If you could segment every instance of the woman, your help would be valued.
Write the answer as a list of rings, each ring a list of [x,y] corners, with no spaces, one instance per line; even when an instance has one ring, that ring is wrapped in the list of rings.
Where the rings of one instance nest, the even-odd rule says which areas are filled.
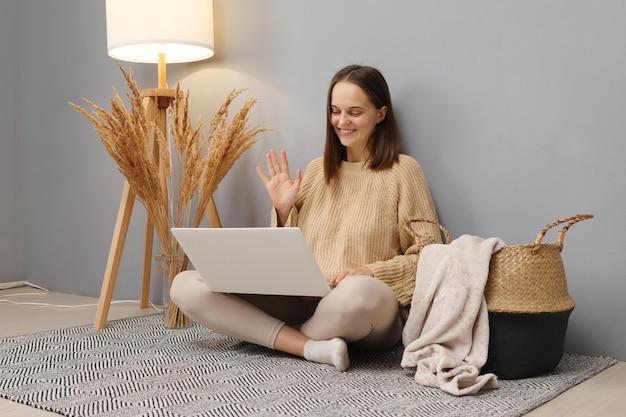
[[[265,185],[273,206],[271,221],[273,227],[300,227],[333,290],[323,298],[212,293],[195,271],[186,271],[176,276],[171,289],[171,298],[190,319],[219,333],[302,357],[308,360],[333,365],[341,372],[349,367],[348,344],[358,349],[388,349],[400,341],[403,322],[411,302],[419,251],[425,244],[442,242],[439,230],[431,224],[414,224],[412,233],[405,224],[414,218],[437,219],[429,188],[419,165],[413,158],[399,153],[400,139],[387,84],[381,73],[372,67],[352,65],[341,69],[332,79],[328,92],[327,130],[324,156],[313,160],[306,169],[304,178],[299,169],[291,179],[286,153],[282,150],[279,157],[273,149],[266,157],[268,176],[257,166],[257,172]],[[415,243],[413,231],[421,238]]]

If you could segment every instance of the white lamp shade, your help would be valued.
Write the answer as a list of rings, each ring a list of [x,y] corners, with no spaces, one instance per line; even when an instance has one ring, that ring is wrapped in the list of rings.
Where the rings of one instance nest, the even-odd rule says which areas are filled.
[[[148,63],[157,63],[159,54],[165,54],[166,63],[190,62],[210,58],[214,53],[213,18],[212,0],[106,0],[107,51],[112,58],[126,61]]]

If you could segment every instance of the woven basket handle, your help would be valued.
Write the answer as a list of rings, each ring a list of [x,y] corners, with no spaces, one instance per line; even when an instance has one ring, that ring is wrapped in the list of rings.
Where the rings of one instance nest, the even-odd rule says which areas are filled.
[[[542,240],[549,229],[560,224],[566,223],[566,225],[559,231],[557,241],[558,246],[561,252],[563,248],[563,244],[564,236],[567,230],[573,225],[578,222],[595,217],[593,214],[578,214],[573,216],[557,220],[545,226],[537,236],[532,249],[531,248],[531,253],[536,253],[540,245]]]
[[[445,227],[438,222],[434,220],[428,219],[414,219],[406,222],[405,226],[412,232],[416,241],[419,241],[419,236],[418,236],[414,233],[412,228],[410,227],[412,223],[421,222],[433,224],[437,226],[444,234],[446,239],[447,244],[451,243],[452,240],[448,231]]]

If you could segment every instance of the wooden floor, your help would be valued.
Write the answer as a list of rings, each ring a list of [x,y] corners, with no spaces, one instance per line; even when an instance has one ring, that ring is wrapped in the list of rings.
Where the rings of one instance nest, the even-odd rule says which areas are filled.
[[[0,290],[0,337],[4,337],[93,323],[95,315],[97,299],[93,298],[57,293],[48,293],[27,287]],[[621,362],[592,378],[567,391],[548,403],[526,414],[531,417],[553,417],[557,416],[578,417],[622,417],[626,415],[626,362]],[[0,398],[0,416],[23,417],[32,417],[57,416],[57,414],[43,411]],[[138,303],[120,303],[111,305],[109,320],[156,313],[153,308],[140,309]],[[2,299],[17,303],[37,303],[42,305],[20,305],[7,303]]]

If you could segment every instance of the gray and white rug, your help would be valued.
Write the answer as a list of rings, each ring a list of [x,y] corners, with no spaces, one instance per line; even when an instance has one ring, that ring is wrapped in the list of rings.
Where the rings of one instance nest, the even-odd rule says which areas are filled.
[[[94,330],[91,325],[0,339],[0,397],[41,409],[72,417],[127,417],[282,416],[509,416],[521,416],[566,390],[616,363],[613,358],[565,355],[554,372],[536,378],[502,381],[500,389],[483,391],[477,396],[455,397],[436,389],[420,386],[413,380],[414,374],[399,367],[402,351],[401,345],[391,351],[380,353],[351,352],[351,366],[347,372],[336,372],[333,367],[308,362],[298,358],[222,336],[198,326],[177,330],[165,329],[160,314],[109,322],[106,330]]]

